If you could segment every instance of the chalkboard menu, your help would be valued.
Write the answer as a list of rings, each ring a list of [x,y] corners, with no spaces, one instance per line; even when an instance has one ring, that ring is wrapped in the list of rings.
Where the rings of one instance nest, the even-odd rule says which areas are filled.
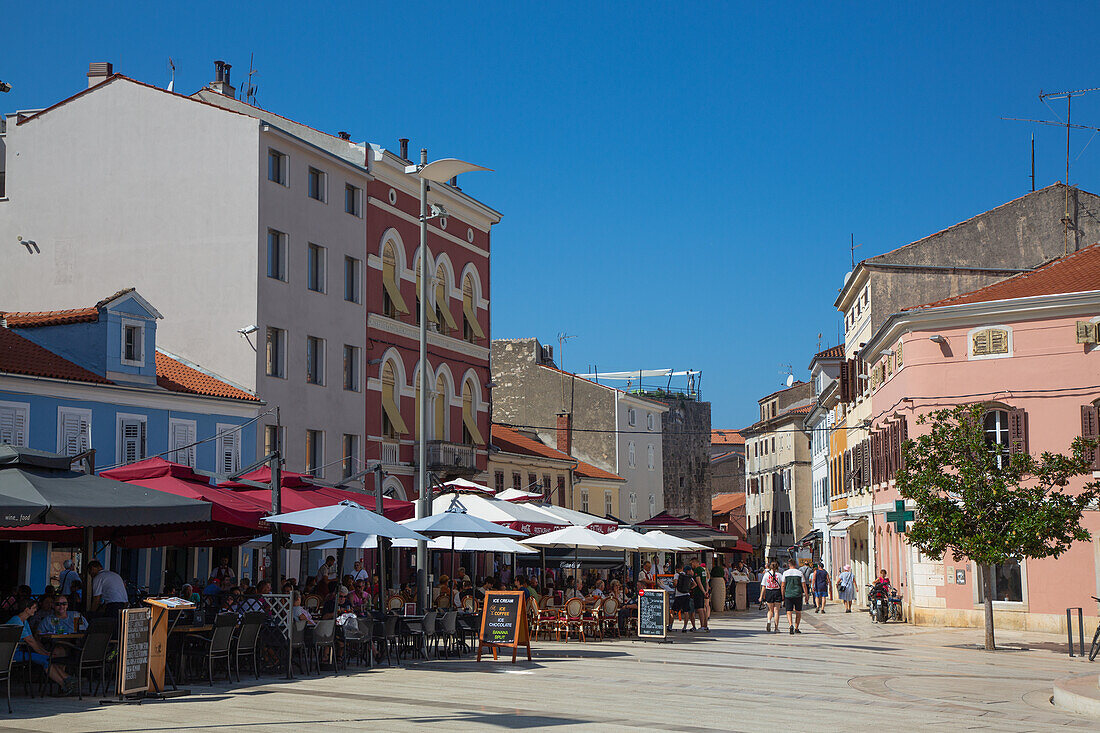
[[[149,686],[149,665],[151,613],[149,607],[144,608],[124,609],[121,613],[121,628],[119,654],[119,677],[118,694],[123,695],[146,691]]]
[[[666,623],[668,615],[668,594],[665,590],[653,589],[644,589],[639,592],[638,605],[638,637],[643,638],[657,638],[662,639],[666,637]]]
[[[485,594],[480,630],[480,638],[477,657],[480,662],[482,646],[489,646],[493,652],[493,658],[497,659],[497,647],[513,647],[513,663],[519,646],[526,646],[529,660],[531,657],[529,636],[525,608],[527,595],[522,591],[496,591]]]

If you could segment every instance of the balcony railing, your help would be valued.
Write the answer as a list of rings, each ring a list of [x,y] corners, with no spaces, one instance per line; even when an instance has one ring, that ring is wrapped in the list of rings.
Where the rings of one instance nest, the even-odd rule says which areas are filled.
[[[393,466],[398,464],[399,446],[398,442],[388,441],[381,442],[381,461],[384,466]]]
[[[449,473],[465,473],[477,471],[475,445],[459,444],[443,441],[427,441],[427,470]]]

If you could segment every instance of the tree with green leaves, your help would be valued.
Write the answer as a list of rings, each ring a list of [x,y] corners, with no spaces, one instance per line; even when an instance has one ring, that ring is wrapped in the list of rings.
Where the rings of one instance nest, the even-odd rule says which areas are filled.
[[[1012,453],[988,439],[983,421],[987,409],[982,404],[965,404],[920,415],[916,422],[930,426],[929,432],[903,444],[903,465],[895,477],[898,493],[916,504],[916,519],[907,535],[908,542],[929,556],[943,558],[949,551],[957,562],[965,557],[982,567],[986,650],[995,650],[993,607],[993,565],[1030,558],[1058,557],[1074,543],[1090,541],[1091,535],[1081,524],[1082,512],[1100,497],[1100,482],[1088,481],[1080,491],[1067,491],[1070,478],[1091,473],[1093,441],[1078,437],[1072,444],[1070,456],[1046,452],[1037,458],[1023,451]]]

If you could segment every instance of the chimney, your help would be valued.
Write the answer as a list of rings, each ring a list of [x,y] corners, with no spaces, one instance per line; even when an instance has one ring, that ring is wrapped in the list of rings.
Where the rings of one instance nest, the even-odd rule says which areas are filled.
[[[408,150],[409,138],[399,138],[400,150],[400,157],[408,162]]]
[[[564,411],[557,414],[556,436],[557,444],[556,446],[559,451],[571,455],[572,441],[572,433],[571,414]]]
[[[215,68],[215,79],[210,85],[211,89],[219,93],[232,98],[235,97],[235,89],[230,82],[230,75],[231,65],[219,60],[214,62]]]
[[[113,75],[113,64],[109,62],[91,62],[87,73],[88,85],[88,89],[104,81],[108,78]]]
[[[351,137],[350,133],[345,131],[339,131],[337,134],[340,139],[346,141],[350,141]]]

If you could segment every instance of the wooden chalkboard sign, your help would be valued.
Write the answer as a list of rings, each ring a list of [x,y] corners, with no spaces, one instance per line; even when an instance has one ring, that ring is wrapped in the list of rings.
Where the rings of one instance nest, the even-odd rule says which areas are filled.
[[[492,591],[485,595],[481,619],[477,660],[480,661],[483,647],[491,647],[494,660],[497,660],[497,647],[509,647],[513,649],[512,662],[515,663],[519,646],[525,646],[527,650],[527,659],[531,660],[530,638],[526,610],[526,593],[522,591]]]
[[[668,592],[658,589],[643,589],[639,591],[638,606],[638,637],[643,638],[664,639],[666,635],[666,625],[668,617]]]
[[[121,627],[119,653],[118,694],[122,696],[146,691],[149,687],[150,637],[151,614],[149,607],[143,608],[125,609],[121,610]]]

